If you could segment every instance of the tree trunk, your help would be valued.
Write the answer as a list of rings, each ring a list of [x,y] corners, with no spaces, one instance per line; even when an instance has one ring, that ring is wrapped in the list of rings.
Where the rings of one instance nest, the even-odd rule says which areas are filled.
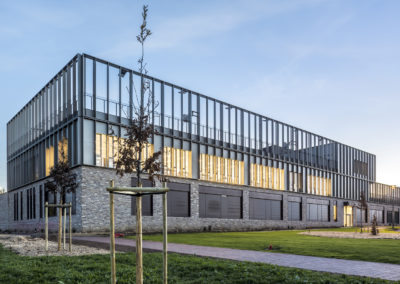
[[[60,206],[59,211],[59,215],[58,222],[59,220],[58,233],[58,251],[61,251],[62,239],[62,214],[63,210]],[[60,193],[60,205],[64,204],[63,203],[62,196]]]
[[[62,235],[62,208],[59,208],[59,218],[58,222],[59,220],[58,233],[58,251],[61,251]]]
[[[136,200],[136,210],[137,208],[136,217],[136,229],[137,227],[136,234],[136,283],[138,284],[142,284],[143,282],[143,272],[142,251],[142,197],[137,195]],[[141,183],[140,186],[141,188]]]

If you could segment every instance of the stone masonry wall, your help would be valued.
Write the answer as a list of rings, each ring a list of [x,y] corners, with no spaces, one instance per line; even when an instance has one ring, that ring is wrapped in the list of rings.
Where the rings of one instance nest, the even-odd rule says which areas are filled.
[[[2,194],[0,194],[0,231],[3,231],[8,230],[8,215],[9,211],[7,210],[8,206],[8,193],[6,192]]]
[[[170,182],[190,183],[190,217],[168,217],[168,227],[170,232],[195,231],[236,231],[303,228],[332,227],[343,227],[343,204],[346,200],[292,192],[261,189],[244,186],[238,186],[213,183],[191,179],[182,179],[169,177]],[[102,232],[109,231],[109,195],[106,188],[112,178],[117,186],[131,186],[131,176],[125,176],[121,178],[117,176],[114,169],[85,166],[74,169],[77,175],[79,185],[76,191],[76,213],[73,217],[73,230],[79,232]],[[39,186],[44,184],[46,180],[42,180],[11,192],[0,195],[0,230],[6,230],[24,232],[30,232],[44,230],[44,218],[39,218]],[[242,202],[242,219],[199,218],[199,185],[206,185],[216,187],[243,190]],[[249,218],[249,196],[251,192],[282,194],[282,220],[253,220]],[[131,215],[131,196],[115,195],[115,210],[116,232],[134,231],[136,226],[136,216]],[[162,195],[153,195],[153,216],[143,216],[143,232],[162,232]],[[311,200],[329,200],[330,214],[329,222],[315,222],[307,221],[307,203]],[[288,221],[287,205],[288,199],[300,196],[302,204],[302,221]],[[26,190],[34,187],[36,191],[36,218],[27,220],[26,196]],[[24,192],[23,211],[23,220],[14,221],[13,216],[14,209],[13,194],[17,192]],[[370,208],[379,210],[392,211],[392,205],[370,204]],[[58,217],[50,217],[49,222],[49,231],[57,231]],[[337,223],[333,219],[333,204],[337,204]],[[348,205],[355,206],[358,202],[348,201]],[[398,205],[395,210],[399,210]]]
[[[190,206],[191,212],[190,217],[168,217],[168,227],[170,232],[195,231],[239,231],[273,229],[333,227],[343,227],[343,204],[344,200],[340,199],[283,191],[276,191],[253,188],[246,186],[225,185],[190,179],[182,179],[169,177],[170,182],[190,183],[191,202]],[[115,182],[115,186],[131,186],[131,176],[125,176],[121,178],[115,174],[116,170],[84,166],[82,170],[82,228],[83,232],[102,231],[109,231],[109,195],[106,188],[112,178]],[[217,187],[243,190],[243,219],[237,219],[199,218],[199,185],[207,185]],[[283,195],[283,202],[282,211],[283,220],[249,220],[249,192],[266,192]],[[136,224],[135,216],[131,214],[131,196],[115,195],[115,217],[116,231],[134,231]],[[329,201],[330,222],[317,222],[307,221],[307,210],[306,205],[308,199]],[[162,195],[153,195],[153,216],[143,216],[143,232],[160,232],[162,228]],[[302,221],[288,221],[287,200],[288,196],[294,196],[301,197],[302,203]],[[333,221],[333,206],[336,202],[337,206],[337,221]],[[356,206],[356,201],[351,203]]]
[[[44,185],[47,180],[45,179],[13,191],[8,193],[9,198],[8,206],[6,207],[1,206],[1,200],[0,203],[0,216],[8,211],[8,230],[18,232],[37,232],[44,231],[45,226],[44,209],[44,204],[43,207],[43,218],[40,218],[40,184],[44,190]],[[81,216],[81,172],[82,168],[79,167],[74,169],[74,170],[77,175],[78,188],[76,190],[76,214],[72,216],[72,225],[73,231],[82,231]],[[36,210],[36,218],[27,220],[26,191],[31,188],[34,188],[36,196],[35,204]],[[14,193],[20,193],[23,192],[23,216],[22,220],[14,221]],[[58,217],[49,217],[49,231],[54,232],[58,230]],[[69,226],[69,220],[67,216],[67,229]],[[19,211],[21,206],[19,203]],[[44,194],[43,199],[44,201]]]

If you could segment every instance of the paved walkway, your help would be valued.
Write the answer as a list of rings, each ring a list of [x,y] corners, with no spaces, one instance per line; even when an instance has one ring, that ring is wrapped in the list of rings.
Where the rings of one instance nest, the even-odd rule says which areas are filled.
[[[169,243],[167,251],[182,254],[193,255],[205,257],[209,257],[232,260],[264,263],[276,265],[317,271],[378,278],[389,280],[400,280],[400,265],[370,262],[318,257],[297,255],[256,251],[222,248],[181,244]],[[105,244],[109,244],[109,237],[81,236],[73,238],[76,240]],[[149,250],[162,251],[162,242],[143,241],[143,248]],[[116,245],[131,247],[135,247],[135,240],[130,239],[116,238]]]

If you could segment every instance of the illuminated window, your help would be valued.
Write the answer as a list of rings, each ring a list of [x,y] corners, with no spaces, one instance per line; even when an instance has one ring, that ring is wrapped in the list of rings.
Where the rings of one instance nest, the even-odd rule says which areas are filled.
[[[45,153],[46,158],[45,162],[46,166],[46,176],[48,176],[49,175],[51,170],[54,166],[54,146],[48,146],[50,147],[46,148]]]
[[[256,164],[251,164],[250,173],[251,178],[250,183],[251,186],[279,190],[285,190],[284,173],[284,169],[272,167]]]
[[[298,192],[302,192],[303,186],[303,176],[301,173],[289,172],[289,190],[291,191]]]
[[[239,185],[244,184],[244,162],[242,161],[205,154],[200,154],[200,179],[215,182],[233,184],[237,184]]]
[[[337,221],[337,207],[335,204],[333,207],[333,218],[336,223]]]
[[[308,192],[311,194],[326,196],[332,196],[332,181],[330,178],[326,178],[312,175],[308,175],[307,177],[308,185]]]
[[[163,157],[164,173],[165,175],[172,176],[188,178],[192,178],[192,155],[191,151],[179,149],[177,149],[170,147],[164,147]]]
[[[67,138],[64,138],[58,142],[58,160],[61,161],[65,158],[67,161],[68,159],[68,142]]]
[[[117,160],[118,160],[119,142],[123,144],[125,139],[110,135],[96,133],[96,165],[99,166],[106,167],[115,168]],[[148,144],[143,147],[142,153],[142,161],[143,161],[150,157],[154,152],[152,144]]]

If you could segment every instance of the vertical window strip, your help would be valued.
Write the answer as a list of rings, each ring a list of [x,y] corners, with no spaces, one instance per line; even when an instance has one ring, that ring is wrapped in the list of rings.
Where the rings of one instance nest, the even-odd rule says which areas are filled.
[[[244,184],[244,162],[242,161],[205,154],[200,154],[200,159],[199,163],[200,167],[200,179],[203,180],[214,182],[232,184]]]
[[[285,190],[284,173],[284,169],[277,168],[258,164],[251,164],[250,169],[251,173],[250,174],[251,179],[250,181],[250,185],[256,187],[271,189],[278,190]]]
[[[169,176],[173,176],[187,178],[192,178],[192,168],[191,157],[192,153],[188,150],[178,149],[171,147],[164,147],[163,158],[164,174]],[[200,175],[205,175],[202,171]],[[203,160],[203,165],[205,162]],[[150,146],[153,147],[153,145]]]

